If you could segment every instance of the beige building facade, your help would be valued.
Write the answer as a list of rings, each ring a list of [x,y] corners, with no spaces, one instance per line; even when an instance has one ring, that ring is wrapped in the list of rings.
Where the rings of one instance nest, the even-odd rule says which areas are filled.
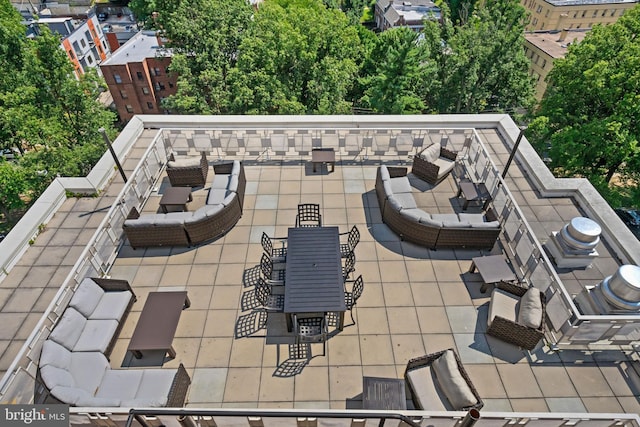
[[[530,19],[527,31],[574,29],[592,28],[596,24],[607,25],[617,21],[625,12],[638,4],[638,0],[522,0],[522,5],[530,12]]]
[[[587,29],[573,29],[575,30],[551,31],[543,31],[529,32],[525,33],[525,41],[524,46],[526,55],[530,60],[530,73],[536,81],[536,98],[539,102],[545,93],[547,86],[546,78],[553,67],[554,61],[559,58],[564,58],[570,44],[577,43],[583,40],[589,30]]]

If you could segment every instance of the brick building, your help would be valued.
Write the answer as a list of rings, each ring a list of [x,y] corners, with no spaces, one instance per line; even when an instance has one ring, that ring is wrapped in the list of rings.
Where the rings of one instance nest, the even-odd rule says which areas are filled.
[[[625,11],[634,7],[638,4],[638,0],[522,0],[522,5],[530,12],[530,20],[526,29],[529,31],[546,30],[579,29],[592,28],[596,23],[605,25],[616,22]]]
[[[526,56],[531,60],[530,69],[530,73],[536,80],[536,98],[539,102],[545,93],[547,86],[546,78],[553,67],[554,61],[565,56],[569,45],[573,43],[577,43],[583,40],[589,29],[572,29],[574,30],[552,31],[543,31],[529,32],[525,33],[525,40],[524,47]]]
[[[154,32],[141,31],[118,49],[110,59],[101,64],[101,69],[113,99],[121,120],[125,123],[137,114],[151,114],[168,113],[161,105],[162,99],[176,92],[176,77],[168,72],[172,54],[161,46]]]

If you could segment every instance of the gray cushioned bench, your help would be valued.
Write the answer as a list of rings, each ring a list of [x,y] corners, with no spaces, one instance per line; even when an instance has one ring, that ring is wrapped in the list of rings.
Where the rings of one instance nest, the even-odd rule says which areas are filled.
[[[122,226],[130,245],[134,248],[156,246],[190,246],[225,235],[235,225],[242,215],[242,211],[246,182],[244,167],[240,161],[235,161],[213,165],[214,177],[205,205],[193,212],[176,212],[148,214],[140,215],[134,207]]]
[[[485,213],[469,213],[431,214],[418,207],[412,193],[412,187],[407,176],[407,168],[401,167],[388,167],[383,165],[378,168],[375,187],[383,221],[387,225],[403,239],[415,243],[435,249],[440,248],[492,248],[499,236],[501,229],[500,223],[492,209],[488,209]]]
[[[48,338],[44,341],[39,361],[37,376],[36,403],[59,402],[77,406],[183,406],[190,379],[183,367],[171,369],[115,370],[110,368],[108,357],[131,308],[136,298],[127,281],[115,279],[85,278],[78,286],[61,318],[56,322]]]

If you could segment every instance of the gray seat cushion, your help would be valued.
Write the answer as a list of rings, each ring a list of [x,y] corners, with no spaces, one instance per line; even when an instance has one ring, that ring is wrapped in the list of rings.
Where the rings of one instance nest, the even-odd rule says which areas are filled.
[[[112,319],[121,322],[122,319],[133,297],[131,292],[127,290],[128,291],[121,291],[105,292],[102,297],[98,305],[89,317],[89,320],[105,320]]]
[[[394,197],[398,200],[403,209],[416,209],[417,205],[413,196],[411,193],[394,193],[393,196]]]
[[[69,304],[69,306],[73,307],[87,318],[89,318],[96,308],[105,292],[103,289],[90,278],[85,278],[83,280],[75,291],[73,296]]]
[[[446,398],[437,385],[437,380],[435,375],[430,366],[425,366],[420,368],[408,371],[406,376],[411,388],[413,392],[412,396],[417,405],[422,409],[426,410],[445,411],[449,410],[446,404]]]
[[[96,351],[104,353],[107,349],[118,327],[118,321],[112,319],[104,320],[88,320],[79,312],[72,307],[69,307],[55,326],[49,338],[71,351]]]
[[[400,193],[411,193],[412,189],[409,179],[405,176],[402,177],[392,178],[389,180],[391,187],[393,194]]]
[[[477,403],[477,400],[465,379],[460,372],[458,365],[452,350],[447,350],[437,359],[433,363],[433,369],[438,380],[438,384],[443,391],[454,410],[460,410],[472,406]]]
[[[96,393],[96,397],[109,398],[117,398],[121,400],[129,400],[134,398],[142,379],[144,370],[139,369],[127,370],[111,369],[105,373]]]
[[[201,159],[200,157],[194,157],[190,158],[182,158],[172,161],[167,161],[167,168],[171,169],[189,168],[200,167]]]
[[[433,144],[421,152],[421,155],[423,159],[431,163],[435,163],[438,158],[440,157],[441,147],[439,144]]]
[[[534,287],[530,287],[520,300],[520,305],[518,313],[518,323],[531,328],[538,329],[541,324],[543,312],[542,304],[540,296],[540,291]]]
[[[455,161],[450,160],[446,158],[440,157],[434,162],[433,163],[437,166],[439,167],[438,174],[438,178],[445,176],[447,174],[452,171],[455,165]]]
[[[403,209],[400,211],[400,215],[406,217],[412,221],[415,222],[421,222],[422,218],[425,218],[425,220],[429,220],[430,219],[430,215],[422,210],[417,208],[414,208],[410,209]]]
[[[228,188],[231,175],[223,174],[216,174],[212,183],[211,188],[214,189],[226,189]]]
[[[211,188],[208,195],[206,205],[215,205],[222,204],[226,197],[230,194],[235,194],[223,188],[221,189],[215,188]]]
[[[520,298],[512,294],[498,288],[494,288],[491,296],[488,313],[487,325],[490,326],[494,318],[498,316],[516,323],[518,309],[518,305],[520,301]]]

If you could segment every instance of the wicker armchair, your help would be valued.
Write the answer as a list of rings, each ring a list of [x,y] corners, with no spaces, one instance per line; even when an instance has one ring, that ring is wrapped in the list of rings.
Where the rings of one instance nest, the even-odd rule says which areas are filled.
[[[518,284],[506,282],[500,282],[496,284],[492,293],[489,311],[487,334],[523,348],[530,350],[534,349],[544,336],[545,314],[545,310],[546,298],[544,294],[535,288],[528,288]],[[537,328],[525,325],[522,321],[522,310],[525,309],[521,303],[523,296],[530,291],[540,295],[540,304],[541,312],[540,323]]]
[[[170,154],[168,159],[166,171],[170,182],[172,186],[189,186],[193,187],[200,186],[204,186],[206,182],[209,167],[205,152],[203,151],[199,160],[195,158],[189,158],[176,160],[173,153]]]
[[[436,185],[447,177],[454,167],[457,153],[434,144],[422,150],[413,158],[412,173],[429,184]]]
[[[406,367],[404,377],[409,388],[415,409],[457,411],[468,410],[473,408],[478,410],[482,408],[484,404],[456,352],[452,349],[448,349],[409,360]],[[444,375],[440,367],[435,367],[434,362],[444,356],[455,359],[454,370],[448,375]],[[454,404],[450,395],[460,391],[463,388],[467,395],[467,403],[460,405]]]

